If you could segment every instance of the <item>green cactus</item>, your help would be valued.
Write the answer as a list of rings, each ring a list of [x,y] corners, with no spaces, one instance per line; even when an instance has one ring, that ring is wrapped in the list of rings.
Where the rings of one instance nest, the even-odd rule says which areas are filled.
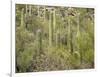
[[[79,25],[79,12],[77,15],[77,38],[80,34]]]
[[[56,47],[59,47],[60,43],[59,45],[60,41],[60,34],[59,29],[56,33]]]
[[[37,8],[38,12],[37,10],[38,13],[38,17],[40,17],[40,6],[38,6]]]
[[[56,12],[54,8],[53,15],[53,23],[54,31],[55,33],[56,25]]]
[[[77,13],[77,37],[78,43],[77,41],[78,45],[77,49],[80,54],[80,63],[82,63],[82,51],[80,51],[80,44],[79,43],[81,39],[80,38],[80,26],[79,19],[80,13]]]
[[[37,47],[38,51],[37,49],[37,54],[40,54],[42,50],[42,33],[40,29],[38,29],[37,32]]]
[[[21,27],[24,27],[24,7],[21,11]]]
[[[50,11],[49,20],[49,45],[52,46],[53,38],[53,15],[52,11]]]
[[[54,8],[53,13],[53,26],[54,36],[54,40],[56,40],[56,10]],[[53,42],[56,44],[56,41]]]
[[[29,16],[31,16],[32,8],[31,4],[29,7]]]
[[[44,23],[46,19],[46,7],[44,5]]]
[[[70,46],[71,42],[70,44],[71,40],[71,37],[70,39],[71,33],[70,29],[71,27],[71,19],[69,15],[68,20],[68,40],[67,38],[68,42],[67,40],[68,46],[68,51],[71,52],[71,44]]]
[[[27,9],[28,11],[27,3],[26,5],[26,16],[27,14]]]

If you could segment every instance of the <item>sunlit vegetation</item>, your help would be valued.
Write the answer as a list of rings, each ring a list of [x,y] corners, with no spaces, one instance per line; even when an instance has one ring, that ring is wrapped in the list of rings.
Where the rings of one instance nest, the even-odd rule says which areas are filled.
[[[49,71],[64,70],[83,69],[89,69],[94,68],[94,9],[92,8],[81,8],[69,7],[49,6],[28,5],[24,4],[16,4],[16,44],[16,71],[17,73],[26,72],[30,72]]]

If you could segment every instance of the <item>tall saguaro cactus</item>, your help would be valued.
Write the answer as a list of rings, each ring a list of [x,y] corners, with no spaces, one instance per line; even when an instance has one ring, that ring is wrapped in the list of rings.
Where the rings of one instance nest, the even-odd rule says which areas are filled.
[[[27,5],[26,3],[26,15],[27,15],[31,16],[32,10],[32,6],[31,5]]]
[[[56,25],[56,10],[54,8],[53,15],[53,21],[54,31],[55,33]]]
[[[54,31],[53,37],[54,35],[53,39],[56,40],[56,10],[57,9],[53,8],[53,33]],[[54,44],[56,44],[56,41],[54,41]]]
[[[32,8],[31,4],[29,7],[29,16],[31,16]]]
[[[56,47],[59,47],[60,43],[60,34],[59,30],[57,30],[56,35]]]
[[[73,53],[73,35],[72,28],[73,24],[72,26],[72,20],[73,16],[69,16],[68,21],[68,49],[71,54]]]
[[[24,27],[24,7],[21,11],[21,27]]]
[[[77,48],[79,53],[80,53],[80,63],[82,63],[82,51],[80,51],[80,22],[79,21],[80,13],[77,13],[77,34],[78,46]]]
[[[37,7],[38,11],[37,10],[38,13],[38,17],[40,17],[40,6]]]
[[[70,44],[71,40],[71,37],[70,39],[71,34],[70,30],[71,26],[71,19],[69,15],[68,20],[68,40],[67,38],[68,42],[67,40],[68,44],[68,51],[71,52],[71,44],[70,46],[71,42]]]
[[[26,3],[26,14],[27,16],[28,5]]]
[[[52,46],[53,38],[53,14],[51,10],[50,9],[49,18],[49,45]]]
[[[44,5],[44,21],[45,23],[46,15],[46,7]]]
[[[77,38],[79,42],[80,32],[80,26],[79,23],[80,25],[79,20],[79,13],[77,13]],[[78,45],[78,51],[79,49],[79,43]]]
[[[37,32],[37,44],[38,48],[36,49],[38,49],[37,54],[41,53],[42,49],[42,33],[40,29],[38,29]]]

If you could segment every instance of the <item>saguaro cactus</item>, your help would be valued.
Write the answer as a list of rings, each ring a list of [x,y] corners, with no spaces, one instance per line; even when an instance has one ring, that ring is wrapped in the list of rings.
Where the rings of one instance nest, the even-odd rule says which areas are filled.
[[[27,5],[26,3],[26,15],[31,16],[32,10],[32,6],[31,5]]]
[[[37,47],[38,51],[37,54],[41,53],[42,49],[42,34],[41,29],[38,29],[37,32],[37,45],[38,49]]]
[[[75,13],[73,8],[68,8],[68,48],[72,55],[74,49],[73,45],[74,47],[73,43],[74,45],[73,41],[74,41],[73,29],[72,25],[73,27],[73,18],[75,17]]]
[[[81,14],[77,13],[77,38],[80,34],[79,25],[79,15]]]
[[[44,5],[44,21],[45,23],[46,15],[46,7]]]
[[[74,49],[73,45],[74,46],[73,40],[74,42],[73,35],[73,31],[71,29],[70,38],[70,44],[71,48],[70,46],[71,50],[71,55],[73,53]]]
[[[70,44],[71,38],[70,39],[71,34],[70,30],[71,24],[71,20],[69,15],[68,20],[68,40],[67,38],[68,42],[67,40],[68,44],[68,51],[71,52],[71,48],[70,46],[71,42]]]
[[[31,16],[32,8],[31,4],[29,7],[29,16]]]
[[[72,20],[70,18],[69,24],[70,22],[69,27],[69,50],[72,55],[73,52],[73,33],[72,28],[73,24],[72,26]],[[72,16],[71,17],[72,19]]]
[[[80,38],[80,25],[79,21],[80,13],[77,13],[77,34],[78,46],[77,48],[79,53],[80,53],[80,63],[82,63],[82,51],[80,51],[80,42],[79,44]]]
[[[40,17],[40,6],[37,7],[38,11],[37,10],[38,13],[38,17]]]
[[[53,23],[54,31],[55,33],[56,25],[56,10],[54,8],[53,15]]]
[[[59,47],[60,43],[60,34],[59,30],[57,30],[56,35],[56,46]]]
[[[53,15],[52,11],[50,11],[49,18],[49,45],[52,46],[53,38]]]
[[[21,11],[21,26],[24,27],[24,7]]]
[[[27,14],[27,9],[28,11],[27,3],[26,5],[26,16]]]

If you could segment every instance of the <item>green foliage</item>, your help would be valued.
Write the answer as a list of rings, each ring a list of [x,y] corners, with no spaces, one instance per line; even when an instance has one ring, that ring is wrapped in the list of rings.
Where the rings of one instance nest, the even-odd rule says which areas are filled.
[[[17,73],[22,72],[33,72],[44,71],[61,70],[80,69],[85,69],[94,68],[94,9],[90,8],[79,8],[59,7],[41,6],[26,5],[20,4],[16,4],[16,45],[16,71]]]

